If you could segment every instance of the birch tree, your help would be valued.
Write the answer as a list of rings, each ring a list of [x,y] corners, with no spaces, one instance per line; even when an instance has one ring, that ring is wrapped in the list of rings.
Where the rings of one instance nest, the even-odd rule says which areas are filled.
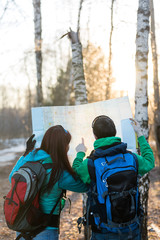
[[[72,46],[72,66],[73,80],[75,96],[75,105],[84,104],[88,103],[87,94],[85,79],[83,65],[83,64],[82,46],[79,40],[78,33],[78,32],[76,33],[72,31],[70,31],[68,35],[71,40]],[[83,214],[87,213],[86,212],[86,207],[87,195],[85,194],[83,194]],[[89,240],[90,232],[85,228],[84,232],[85,238],[87,240]]]
[[[147,89],[148,75],[147,71],[148,67],[148,47],[149,25],[149,17],[150,13],[149,8],[149,0],[139,0],[139,4],[137,16],[137,24],[136,47],[136,80],[135,103],[135,118],[140,124],[143,131],[144,136],[148,139],[148,94]],[[143,240],[147,239],[147,211],[148,197],[149,183],[149,179],[148,174],[143,177],[141,182],[140,187],[141,200],[144,211],[144,217],[142,233],[142,238]]]
[[[160,106],[159,99],[160,101],[159,94],[159,89],[158,72],[158,66],[157,49],[156,41],[155,26],[154,8],[154,5],[153,0],[150,0],[150,4],[151,20],[151,45],[152,53],[153,71],[153,80],[154,98],[154,128],[156,143],[158,156],[160,161]]]
[[[68,90],[66,94],[66,104],[65,102],[66,106],[70,105],[70,100],[72,91],[73,81],[72,64],[70,68],[69,80],[68,85]]]
[[[70,99],[71,91],[73,84],[73,71],[72,66],[73,66],[72,64],[70,72],[69,85],[69,90],[66,97],[66,105],[69,105]],[[80,29],[80,20],[81,16],[82,6],[84,0],[80,0],[78,13],[77,26],[77,37],[78,37]],[[79,42],[78,38],[76,39],[75,40],[75,36],[72,30],[70,29],[69,37],[70,37],[72,43],[72,40],[78,42]],[[73,53],[73,47],[72,49],[72,55]],[[74,90],[77,88],[74,86]],[[77,104],[80,104],[79,100]],[[76,47],[73,46],[75,50]],[[74,82],[75,83],[74,85],[75,85],[76,84],[74,80]],[[74,98],[77,99],[77,97]],[[73,36],[73,40],[72,38]],[[81,52],[81,49],[80,50]],[[75,103],[76,105],[76,102]]]
[[[11,1],[7,0],[3,9],[3,11],[1,15],[0,16],[0,22],[2,20],[8,8],[9,4],[9,2]]]
[[[27,56],[28,58],[27,54],[28,56],[27,52],[24,58],[24,62],[23,65],[26,77],[28,78],[28,85],[26,91],[26,111],[28,112],[27,117],[27,123],[26,125],[27,127],[28,137],[31,133],[31,114],[32,100],[31,85],[30,87],[31,81],[30,83],[30,78],[27,66]]]
[[[83,65],[82,46],[78,38],[78,34],[72,31],[70,31],[69,35],[71,39],[72,43],[72,71],[74,78],[74,82],[75,100],[75,105],[82,104],[84,104],[88,102],[87,97],[87,93],[85,81],[83,66]]]
[[[41,33],[42,35],[41,18],[41,0],[33,0],[34,16],[34,20],[35,38],[35,52],[36,62],[37,80],[37,105],[40,106],[42,105],[43,101],[42,83],[42,53],[41,49],[42,45],[42,40]]]
[[[81,15],[82,5],[84,0],[80,0],[79,8],[78,15],[77,28],[77,33],[79,36],[80,27],[80,23]]]
[[[109,45],[109,51],[108,66],[108,74],[107,78],[106,91],[106,99],[110,99],[111,91],[112,75],[112,69],[111,65],[112,57],[112,42],[113,26],[113,16],[114,4],[115,0],[112,0],[111,3],[111,28],[110,32]]]

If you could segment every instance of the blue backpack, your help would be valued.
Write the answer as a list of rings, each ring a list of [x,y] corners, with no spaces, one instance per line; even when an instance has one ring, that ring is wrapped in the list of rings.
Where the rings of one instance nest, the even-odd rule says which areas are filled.
[[[109,232],[120,234],[123,233],[128,233],[128,239],[132,239],[132,232],[140,226],[141,218],[141,210],[139,198],[138,183],[139,178],[138,173],[138,163],[136,155],[128,151],[127,150],[127,144],[121,143],[108,147],[94,150],[88,158],[88,169],[91,179],[90,188],[88,192],[87,209],[87,218],[86,216],[87,225],[90,224],[94,232],[106,233]]]

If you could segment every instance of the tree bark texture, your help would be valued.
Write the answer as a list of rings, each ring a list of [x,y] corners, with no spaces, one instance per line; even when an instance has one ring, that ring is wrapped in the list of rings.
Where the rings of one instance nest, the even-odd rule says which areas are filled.
[[[87,97],[87,93],[85,81],[83,66],[83,65],[82,47],[80,43],[75,43],[73,44],[72,45],[72,67],[74,82],[75,99],[75,103],[76,105],[81,104],[85,104],[88,102]]]
[[[153,71],[153,80],[154,98],[154,128],[156,143],[157,151],[159,160],[160,162],[160,111],[159,94],[159,88],[158,71],[158,66],[157,49],[156,41],[155,26],[154,8],[154,5],[153,0],[150,0],[150,4],[151,20],[151,45],[152,53]]]
[[[148,48],[149,26],[149,18],[150,14],[149,5],[149,0],[139,0],[139,4],[137,16],[137,24],[136,47],[136,80],[135,103],[135,118],[140,124],[143,131],[144,136],[148,139],[148,94],[147,90],[148,78]],[[141,202],[144,210],[144,218],[142,226],[142,239],[144,240],[148,239],[147,234],[147,212],[148,198],[149,182],[149,178],[148,174],[142,178],[139,189],[140,189]]]
[[[43,104],[43,100],[42,83],[42,50],[41,52],[42,44],[42,40],[41,33],[42,35],[41,18],[41,0],[33,0],[34,16],[34,20],[35,38],[35,53],[36,61],[37,79],[37,105],[40,106]]]
[[[68,90],[66,96],[66,106],[70,105],[70,100],[72,88],[73,79],[72,68],[71,66],[70,73],[68,86]]]

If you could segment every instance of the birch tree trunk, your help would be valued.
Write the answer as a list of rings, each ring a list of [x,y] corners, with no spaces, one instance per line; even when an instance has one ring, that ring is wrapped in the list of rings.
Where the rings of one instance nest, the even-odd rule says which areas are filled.
[[[78,15],[77,28],[77,32],[79,36],[80,26],[80,21],[81,15],[82,5],[84,0],[80,0],[79,8]]]
[[[156,142],[157,151],[159,159],[160,162],[160,115],[159,90],[158,72],[158,66],[157,49],[156,41],[155,26],[154,8],[153,0],[150,0],[150,4],[151,20],[151,43],[152,53],[153,71],[153,79],[154,97],[154,130]]]
[[[75,54],[73,52],[74,51],[77,51],[75,50],[76,48],[76,47],[72,47],[72,58],[72,64],[70,72],[69,86],[69,90],[66,98],[66,105],[69,105],[70,97],[71,90],[73,82],[73,72],[76,73],[74,72],[78,73],[72,69],[73,65],[73,59],[75,56]],[[77,36],[79,36],[80,26],[80,20],[81,16],[82,6],[84,0],[80,0],[78,13],[77,28]],[[77,101],[77,94],[75,97],[75,104],[81,104],[81,101],[80,103],[78,99],[78,103],[76,103]],[[74,80],[74,90],[76,93],[76,89],[75,91],[76,87],[75,84],[77,84],[79,84],[77,82],[75,83],[75,79]],[[82,60],[82,65],[83,63],[83,61],[82,58],[80,57],[82,59],[78,60],[80,61]],[[81,54],[82,56],[82,52],[81,52],[82,50],[80,49]],[[78,55],[79,53],[78,51],[76,54]],[[77,70],[77,69],[78,68],[74,69]],[[83,75],[84,77],[84,72]],[[77,59],[77,56],[76,57]],[[73,49],[74,48],[74,50]]]
[[[70,100],[72,88],[73,79],[72,68],[71,66],[70,73],[70,74],[68,86],[68,90],[66,96],[66,106],[70,105]]]
[[[41,49],[42,45],[42,40],[41,35],[42,31],[41,24],[41,0],[33,0],[34,16],[34,20],[35,38],[35,53],[36,61],[37,79],[37,105],[40,106],[42,105],[43,101],[42,83],[42,53]]]
[[[148,139],[148,95],[147,91],[148,77],[148,72],[147,74],[148,66],[148,48],[149,26],[149,17],[150,13],[149,8],[149,0],[139,0],[139,6],[137,16],[137,24],[136,47],[136,80],[135,103],[135,118],[140,124],[143,131],[144,136]],[[141,201],[144,211],[144,217],[142,229],[142,239],[144,240],[148,239],[147,234],[147,211],[148,199],[149,181],[149,177],[147,173],[142,179],[140,185],[139,189],[140,191]]]
[[[83,62],[82,47],[80,43],[80,42],[75,43],[77,44],[72,44],[72,69],[74,81],[73,84],[74,84],[75,100],[75,105],[82,104],[88,103],[86,86],[84,73]],[[77,34],[79,37],[80,27],[80,20],[81,16],[82,6],[84,0],[80,0],[78,16],[77,27]],[[86,208],[87,196],[85,193],[81,196],[83,196],[83,214],[87,213],[86,212]],[[87,229],[85,226],[84,230],[85,240],[89,240],[90,236],[90,231],[87,231]]]
[[[112,76],[112,69],[111,65],[112,57],[112,42],[113,26],[113,17],[114,1],[116,0],[112,0],[111,5],[111,28],[110,32],[109,45],[109,51],[108,66],[108,74],[106,88],[106,99],[110,99],[111,93]]]
[[[87,93],[85,81],[83,65],[82,47],[80,43],[74,43],[76,44],[72,44],[72,68],[73,74],[75,97],[75,105],[81,104],[85,104],[88,102],[87,97]],[[87,212],[86,207],[87,198],[87,194],[84,193],[82,196],[83,196],[83,215]],[[90,231],[85,225],[84,232],[85,240],[89,240],[90,238]]]
[[[75,96],[75,105],[81,104],[85,104],[88,102],[87,95],[86,85],[85,80],[83,64],[82,46],[81,43],[79,41],[78,32],[76,33],[72,31],[70,31],[69,35],[68,35],[71,41],[72,45],[72,68],[73,80]],[[86,207],[87,195],[85,194],[83,194],[83,214],[87,213],[86,212]],[[90,230],[85,227],[84,231],[85,239],[88,240],[89,240],[90,234]]]
[[[74,78],[74,82],[75,100],[75,105],[82,104],[84,104],[88,102],[87,97],[87,93],[85,81],[83,66],[83,65],[82,47],[80,43],[75,43],[73,44],[72,45],[72,69]]]

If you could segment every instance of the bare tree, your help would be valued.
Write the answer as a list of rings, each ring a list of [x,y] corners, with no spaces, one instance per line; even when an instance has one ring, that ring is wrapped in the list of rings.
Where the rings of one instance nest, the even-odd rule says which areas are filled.
[[[28,112],[27,119],[27,127],[28,137],[31,133],[31,114],[32,100],[32,96],[30,82],[30,78],[27,67],[27,53],[24,58],[24,70],[26,75],[28,79],[28,85],[26,91],[26,111]]]
[[[80,0],[79,8],[78,15],[77,28],[77,32],[79,35],[80,27],[80,20],[81,16],[82,6],[84,0]]]
[[[74,83],[75,101],[75,105],[82,104],[86,104],[88,101],[87,97],[87,93],[85,79],[83,66],[83,62],[82,47],[80,41],[79,42],[78,32],[76,33],[72,31],[70,31],[70,32],[68,35],[71,40],[72,46],[72,63],[73,79]],[[83,212],[85,215],[86,211],[86,205],[87,195],[85,194],[83,194]],[[85,239],[89,240],[90,231],[88,233],[86,227],[84,232],[85,236]]]
[[[66,105],[69,105],[71,92],[73,84],[73,72],[75,73],[74,69],[73,71],[73,66],[72,64],[70,72],[69,85],[69,90],[67,94],[66,101]],[[77,26],[77,36],[79,35],[80,29],[80,20],[81,16],[82,6],[84,0],[80,0],[79,7],[78,15]],[[79,84],[75,82],[75,79],[74,81],[74,85],[77,84]],[[77,99],[77,95],[76,98],[74,99]],[[71,32],[72,32],[72,31],[70,28]],[[73,88],[76,89],[76,87]],[[80,104],[80,103],[81,102],[77,103]],[[73,54],[73,51],[72,52]]]
[[[82,49],[82,48],[80,43],[76,43],[72,45],[72,64],[74,79],[74,83],[75,99],[75,103],[76,105],[80,104],[84,104],[88,102],[87,98],[87,94],[85,81],[83,67]],[[80,56],[82,57],[79,57]]]
[[[0,17],[0,22],[2,20],[8,8],[9,2],[11,1],[7,0],[4,7],[3,11]]]
[[[112,58],[112,42],[113,26],[113,16],[114,4],[115,0],[112,0],[111,3],[111,28],[110,32],[109,45],[109,51],[108,66],[108,73],[106,87],[106,99],[110,99],[111,91],[112,75],[112,68],[111,64]]]
[[[160,101],[159,94],[159,88],[158,71],[158,67],[157,48],[156,41],[155,26],[154,7],[154,5],[153,0],[150,0],[150,4],[151,20],[151,43],[152,53],[153,71],[153,80],[154,98],[154,130],[156,142],[157,151],[159,159],[160,162],[160,106],[159,99]]]
[[[82,46],[79,40],[78,32],[73,32],[71,29],[68,35],[71,40],[72,50],[72,72],[74,77],[73,81],[74,81],[75,102],[75,105],[88,103],[87,94],[85,79],[83,65],[83,64]]]
[[[42,105],[43,101],[42,83],[42,53],[41,49],[42,45],[42,39],[41,35],[42,31],[41,22],[41,0],[33,0],[34,15],[34,19],[35,37],[35,55],[36,59],[37,77],[37,105],[40,106]]]
[[[148,75],[147,71],[148,67],[148,48],[149,26],[149,17],[150,13],[149,8],[149,0],[139,0],[139,4],[137,16],[137,24],[136,47],[136,80],[135,103],[135,117],[142,127],[144,136],[148,139],[148,93],[147,91]],[[147,235],[147,212],[148,198],[149,182],[149,178],[147,173],[142,179],[140,186],[140,188],[141,200],[144,211],[144,218],[142,232],[142,239],[144,240],[148,238]]]

